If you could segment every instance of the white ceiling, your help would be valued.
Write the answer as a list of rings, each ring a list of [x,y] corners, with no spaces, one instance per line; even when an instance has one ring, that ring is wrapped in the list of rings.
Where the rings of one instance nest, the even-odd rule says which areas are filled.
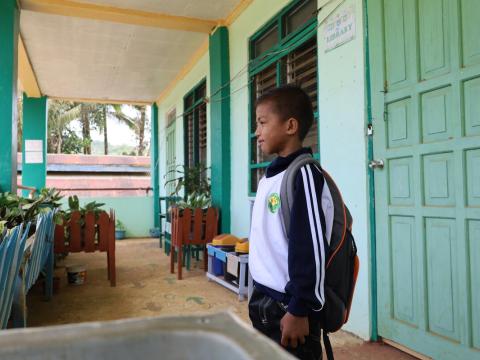
[[[173,15],[215,20],[226,18],[239,2],[238,0],[77,0],[77,2],[111,6],[122,8],[133,9],[151,12],[165,13]]]
[[[21,10],[20,30],[40,88],[42,93],[51,97],[86,99],[111,100],[146,101],[153,102],[188,62],[194,53],[207,38],[208,34],[123,24]],[[239,0],[187,0],[90,0],[87,2],[154,12],[160,12],[175,15],[213,19],[225,18],[239,2]]]

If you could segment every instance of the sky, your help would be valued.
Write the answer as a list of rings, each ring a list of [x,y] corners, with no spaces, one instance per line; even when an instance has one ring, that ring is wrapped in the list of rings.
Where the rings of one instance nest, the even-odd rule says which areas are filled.
[[[107,121],[108,135],[108,143],[112,145],[124,145],[137,146],[137,141],[134,132],[126,125],[119,122],[116,118],[112,117],[108,117]],[[92,129],[91,132],[91,137],[93,141],[98,141],[103,142],[103,135],[104,134]],[[80,121],[73,121],[71,124],[71,128],[79,135],[81,135],[81,126]],[[135,110],[131,111],[129,107],[124,106],[124,110],[127,115],[131,116],[135,115]],[[145,139],[149,141],[150,137],[150,131],[146,129],[145,134]],[[150,120],[150,107],[147,108],[146,114],[148,121]]]

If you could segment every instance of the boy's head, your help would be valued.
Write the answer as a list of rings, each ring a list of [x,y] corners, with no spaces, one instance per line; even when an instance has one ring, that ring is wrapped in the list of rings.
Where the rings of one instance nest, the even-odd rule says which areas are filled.
[[[312,105],[309,97],[300,87],[292,85],[286,85],[274,89],[260,96],[256,102],[256,116],[257,128],[256,130],[257,140],[263,152],[270,154],[276,153],[283,156],[299,147],[306,136],[313,122],[314,118]]]

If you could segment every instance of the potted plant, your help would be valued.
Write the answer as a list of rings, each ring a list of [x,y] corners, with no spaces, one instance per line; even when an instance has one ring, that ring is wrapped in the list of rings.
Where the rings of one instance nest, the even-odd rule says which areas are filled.
[[[118,219],[117,218],[115,225],[115,238],[118,240],[124,239],[125,238],[126,230],[125,225]]]
[[[165,182],[165,188],[172,183],[174,184],[174,190],[168,195],[173,199],[181,199],[175,202],[171,202],[171,206],[176,206],[181,209],[190,208],[198,208],[207,209],[211,204],[211,190],[210,179],[207,175],[209,169],[202,162],[192,167],[188,167],[184,165],[178,165],[172,170],[168,172],[164,177],[171,175],[172,173],[178,175],[176,178],[169,180]],[[180,196],[179,196],[182,191],[183,191],[184,196],[182,201]]]
[[[173,191],[169,193],[171,199],[176,199],[176,201],[172,201],[168,210],[169,214],[171,208],[175,207],[179,209],[179,216],[175,219],[180,223],[176,224],[167,224],[166,229],[177,228],[182,221],[184,221],[183,216],[184,210],[188,208],[192,210],[191,214],[195,214],[195,209],[201,209],[205,215],[211,206],[211,191],[210,179],[208,176],[208,169],[204,164],[200,163],[192,167],[188,167],[184,165],[178,165],[172,170],[166,173],[165,177],[174,174],[178,177],[165,182],[166,189],[169,184],[174,184]],[[165,241],[166,245],[165,248],[167,253],[169,252],[171,243],[171,234],[166,232]],[[192,223],[190,229],[193,225],[193,215],[191,219]],[[205,223],[203,223],[202,228],[205,229]],[[183,198],[179,196],[183,192]],[[167,216],[167,222],[171,218]],[[198,251],[197,258],[198,260]]]

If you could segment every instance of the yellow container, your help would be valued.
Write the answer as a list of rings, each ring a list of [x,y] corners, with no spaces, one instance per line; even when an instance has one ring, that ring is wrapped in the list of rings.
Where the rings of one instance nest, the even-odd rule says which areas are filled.
[[[213,238],[212,243],[213,246],[235,246],[239,239],[235,236],[231,234],[220,234]]]
[[[248,238],[243,238],[238,241],[235,246],[235,252],[240,253],[245,253],[245,254],[249,253],[249,243]]]

